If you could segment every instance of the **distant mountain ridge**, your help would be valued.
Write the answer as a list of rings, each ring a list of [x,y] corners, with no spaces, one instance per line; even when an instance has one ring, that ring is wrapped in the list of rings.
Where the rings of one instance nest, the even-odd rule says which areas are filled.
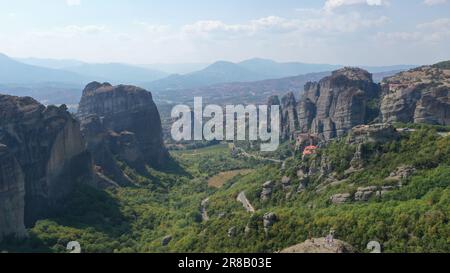
[[[319,64],[310,64],[298,62],[288,62],[282,63],[267,59],[257,58],[246,60],[238,63],[238,65],[247,69],[255,72],[259,74],[264,75],[270,78],[280,78],[300,75],[302,74],[315,73],[327,71],[331,71],[342,67],[341,65]]]
[[[75,83],[82,86],[91,81],[106,81],[114,83],[120,83],[140,85],[153,90],[175,90],[197,88],[216,84],[236,82],[248,82],[272,79],[276,79],[335,70],[343,67],[343,65],[315,64],[296,62],[278,62],[270,59],[256,58],[246,60],[236,63],[225,61],[218,61],[209,65],[201,63],[187,64],[134,65],[122,63],[87,63],[79,60],[67,59],[21,58],[12,58],[0,53],[0,84],[25,84],[49,82],[64,83]],[[415,67],[411,65],[397,65],[380,67],[360,66],[372,73],[383,73],[389,71],[403,71]],[[198,70],[184,74],[170,74],[163,71],[167,70],[183,72]]]
[[[223,61],[218,61],[201,70],[184,75],[171,75],[166,78],[145,84],[146,87],[157,90],[171,90],[178,89],[193,88],[215,84],[229,82],[244,82],[262,80],[266,78],[265,76],[253,71],[247,69],[235,63]]]
[[[35,66],[22,63],[15,60],[5,55],[0,53],[0,83],[4,84],[19,83],[29,84],[31,83],[54,82],[79,83],[83,83],[88,81],[88,79],[82,75],[72,72],[54,69]]]
[[[344,65],[318,64],[312,64],[297,62],[277,62],[272,60],[259,58],[255,58],[236,63],[223,61],[219,61],[212,64],[204,69],[184,75],[171,75],[166,78],[144,84],[146,88],[159,91],[166,90],[175,90],[197,88],[218,84],[240,82],[250,82],[291,77],[313,73],[318,73],[336,70],[344,67]],[[371,73],[385,73],[391,76],[393,71],[398,72],[410,69],[415,65],[395,65],[393,66],[361,66]],[[376,79],[381,82],[381,77]]]

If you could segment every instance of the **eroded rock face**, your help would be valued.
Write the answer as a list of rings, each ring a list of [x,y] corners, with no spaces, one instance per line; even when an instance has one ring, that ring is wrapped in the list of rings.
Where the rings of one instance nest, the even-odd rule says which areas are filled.
[[[25,185],[24,176],[21,168],[14,156],[10,152],[6,145],[0,144],[0,241],[6,236],[14,236],[19,238],[25,236],[24,214],[25,202]]]
[[[352,201],[352,195],[349,193],[344,193],[340,194],[336,194],[330,197],[330,200],[332,203],[337,205],[347,203]]]
[[[263,202],[265,202],[269,200],[273,192],[273,187],[274,189],[275,183],[272,181],[268,181],[264,183],[262,187],[262,191],[260,196],[260,200]]]
[[[371,74],[364,70],[356,68],[345,68],[333,72],[332,75],[323,79],[317,83],[308,83],[305,87],[305,92],[300,101],[298,108],[298,112],[299,128],[302,133],[313,133],[322,137],[326,140],[337,137],[341,137],[354,127],[367,122],[368,105],[369,101],[378,97],[380,92],[379,86],[373,82]]]
[[[73,190],[77,183],[92,183],[92,162],[90,154],[86,149],[81,135],[79,122],[69,113],[64,105],[60,107],[50,106],[46,107],[29,97],[19,97],[0,95],[0,143],[6,145],[11,153],[17,161],[22,170],[25,183],[25,208],[24,217],[26,226],[32,226],[36,220],[47,217],[63,208],[67,197]]]
[[[277,220],[277,215],[274,213],[271,212],[269,213],[264,214],[263,219],[263,226],[266,233],[267,234],[269,230],[278,219]]]
[[[401,73],[386,79],[382,82],[383,96],[381,104],[381,110],[383,122],[425,123],[439,125],[450,125],[450,70],[443,67],[433,66],[424,66]]]
[[[357,189],[357,192],[356,192],[354,197],[355,201],[364,201],[364,202],[368,201],[375,195],[377,191],[377,187],[373,186],[368,186],[370,187],[361,187]]]
[[[305,91],[298,103],[296,102],[293,94],[289,93],[282,99],[281,103],[282,121],[281,125],[282,131],[281,135],[284,139],[288,138],[297,133],[310,134],[316,138],[322,140],[328,140],[336,137],[340,137],[347,133],[350,129],[358,125],[364,124],[373,119],[373,111],[369,106],[369,102],[379,97],[380,93],[380,87],[373,82],[371,74],[364,70],[356,68],[344,68],[333,72],[331,76],[325,78],[318,82],[310,82],[305,85]]]
[[[392,125],[388,124],[373,124],[369,125],[359,125],[355,127],[350,131],[348,141],[351,144],[374,143],[382,143],[393,140],[397,139],[401,136],[397,131]]]
[[[281,135],[283,139],[288,139],[293,137],[293,133],[296,131],[299,126],[298,121],[297,107],[297,103],[294,94],[290,92],[284,96],[281,101]]]
[[[108,83],[93,82],[85,87],[77,115],[82,123],[82,131],[94,156],[95,164],[99,166],[103,174],[122,185],[130,183],[130,179],[121,172],[113,158],[118,158],[136,169],[144,169],[146,164],[155,167],[162,167],[168,161],[168,154],[163,143],[161,122],[159,113],[150,92],[134,86],[121,85],[113,86]]]

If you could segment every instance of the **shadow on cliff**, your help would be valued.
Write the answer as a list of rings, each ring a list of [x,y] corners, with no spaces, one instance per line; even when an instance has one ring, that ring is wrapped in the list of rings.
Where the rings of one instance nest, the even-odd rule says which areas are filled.
[[[117,201],[105,191],[99,190],[86,185],[79,185],[68,199],[69,201],[67,205],[62,212],[52,219],[60,225],[81,229],[93,229],[106,234],[111,237],[118,237],[130,231],[130,219],[124,216]]]
[[[172,157],[170,155],[164,165],[158,167],[157,170],[163,172],[170,174],[178,175],[181,176],[185,176],[189,178],[193,178],[192,177],[190,173],[186,171],[186,169],[181,166],[179,162],[178,162]]]
[[[44,241],[39,238],[34,234],[30,234],[29,236],[23,239],[18,239],[14,237],[8,237],[4,238],[0,245],[0,252],[9,253],[53,253],[52,249],[47,246]]]

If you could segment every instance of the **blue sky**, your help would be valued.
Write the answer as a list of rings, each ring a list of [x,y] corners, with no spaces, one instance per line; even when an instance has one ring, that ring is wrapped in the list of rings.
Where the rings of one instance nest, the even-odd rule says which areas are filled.
[[[91,62],[166,63],[209,62],[220,60],[238,61],[254,57],[270,58],[281,61],[295,61],[357,65],[426,64],[450,58],[450,0],[442,0],[297,0],[189,0],[39,0],[0,0],[0,52],[16,57],[32,57],[66,59],[77,59]]]

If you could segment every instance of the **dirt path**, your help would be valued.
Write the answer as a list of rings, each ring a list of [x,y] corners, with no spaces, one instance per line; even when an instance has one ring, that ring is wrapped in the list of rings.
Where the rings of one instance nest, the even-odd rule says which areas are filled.
[[[240,193],[239,194],[237,198],[237,202],[238,201],[242,203],[247,212],[254,213],[255,211],[255,210],[247,198],[244,191]]]

